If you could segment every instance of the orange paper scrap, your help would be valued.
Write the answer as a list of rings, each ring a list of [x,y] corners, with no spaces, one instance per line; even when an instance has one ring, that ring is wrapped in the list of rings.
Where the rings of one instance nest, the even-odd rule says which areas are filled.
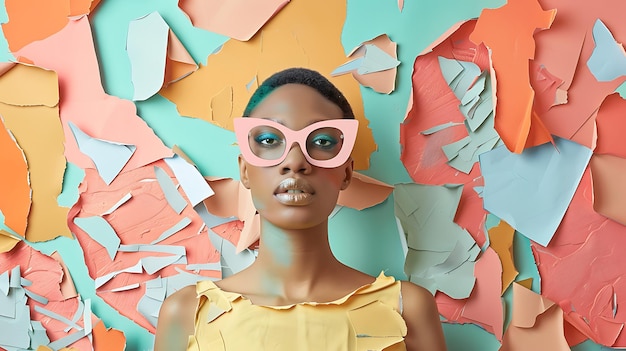
[[[496,91],[497,99],[495,111],[495,127],[508,149],[516,153],[521,153],[525,147],[535,146],[527,144],[527,138],[542,143],[552,139],[546,128],[531,128],[533,99],[535,94],[530,84],[529,77],[529,60],[534,57],[535,47],[533,35],[536,29],[545,29],[549,28],[556,14],[556,10],[544,11],[536,1],[520,0],[509,0],[506,5],[496,9],[484,9],[481,14],[470,38],[474,43],[483,43],[491,49],[491,59],[497,78]],[[540,134],[529,137],[531,131]]]
[[[124,351],[126,344],[126,339],[124,335],[121,331],[106,327],[102,321],[100,321],[93,327],[93,341],[94,351]]]
[[[24,215],[28,213],[28,224],[24,236],[30,241],[46,241],[61,235],[72,237],[66,224],[68,208],[58,206],[57,197],[61,193],[66,162],[63,155],[65,139],[59,119],[59,93],[57,76],[55,72],[24,64],[18,64],[0,77],[0,113],[4,120],[4,126],[9,130],[24,153],[25,159],[18,155],[13,156],[22,159],[21,161],[14,159],[15,173],[12,177],[22,178],[22,186],[18,182],[13,185],[15,187],[3,201],[10,201],[15,208],[8,211],[10,220],[18,234],[22,235]],[[26,192],[24,181],[24,161],[28,167],[28,174],[32,195]],[[25,209],[28,201],[33,202],[29,212]]]
[[[11,170],[10,172],[0,172],[0,193],[4,195],[0,197],[0,210],[4,216],[4,222],[6,226],[21,236],[25,236],[28,216],[31,205],[31,193],[28,169],[26,158],[23,151],[17,143],[11,132],[5,129],[4,122],[0,115],[0,151],[0,169]],[[0,85],[2,79],[0,76]]]
[[[345,61],[345,53],[340,39],[346,14],[346,3],[341,1],[333,1],[321,6],[316,2],[304,1],[296,1],[286,6],[254,36],[246,42],[234,40],[227,41],[218,52],[208,57],[206,66],[201,66],[197,71],[185,78],[161,90],[162,95],[176,104],[178,111],[181,115],[203,119],[229,130],[233,130],[232,118],[241,116],[253,90],[249,88],[249,82],[260,82],[279,70],[289,67],[312,67],[326,76]],[[369,168],[369,157],[376,147],[368,121],[364,115],[362,99],[358,82],[349,76],[329,77],[333,83],[344,93],[360,123],[356,145],[352,155],[355,161],[355,169],[361,170]],[[223,17],[231,23],[242,17],[242,13],[238,13],[233,17]],[[248,8],[245,13],[254,14],[252,10]]]
[[[563,311],[558,305],[542,296],[516,283],[513,286],[513,305],[512,320],[505,334],[500,351],[518,351],[526,350],[541,351],[569,351],[570,348],[564,336],[564,328]]]
[[[621,97],[619,93],[614,93],[607,96],[602,103],[597,114],[596,120],[597,134],[597,140],[596,147],[594,151],[595,154],[606,154],[615,156],[626,159],[626,143],[623,142],[624,135],[626,134],[626,120],[624,117],[624,112],[626,109],[626,101]]]
[[[519,272],[516,269],[513,258],[513,241],[515,230],[507,223],[501,220],[498,225],[489,229],[488,231],[490,242],[490,246],[495,250],[499,257],[502,265],[502,295],[513,281]]]
[[[194,26],[242,41],[246,41],[253,37],[258,30],[289,2],[289,0],[258,1],[254,0],[225,0],[213,1],[191,0],[181,0],[178,5],[190,18]]]

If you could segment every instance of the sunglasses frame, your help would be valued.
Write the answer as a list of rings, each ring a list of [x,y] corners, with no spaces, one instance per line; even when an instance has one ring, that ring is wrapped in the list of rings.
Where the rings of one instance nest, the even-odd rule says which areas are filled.
[[[253,166],[262,167],[269,167],[277,165],[284,161],[293,146],[293,143],[298,143],[303,155],[311,165],[324,168],[334,168],[339,166],[346,162],[350,156],[355,143],[358,130],[358,120],[354,119],[334,119],[319,121],[311,124],[299,130],[293,130],[282,124],[270,119],[249,117],[242,117],[233,119],[236,138],[240,148],[240,151],[244,159]],[[276,159],[270,160],[264,159],[254,154],[249,143],[249,134],[252,129],[259,126],[266,126],[274,128],[280,131],[284,136],[286,145],[283,155]],[[338,154],[332,158],[327,160],[317,160],[312,158],[306,149],[306,145],[307,139],[312,132],[318,129],[327,127],[336,128],[342,132],[343,136],[343,140],[342,147]]]

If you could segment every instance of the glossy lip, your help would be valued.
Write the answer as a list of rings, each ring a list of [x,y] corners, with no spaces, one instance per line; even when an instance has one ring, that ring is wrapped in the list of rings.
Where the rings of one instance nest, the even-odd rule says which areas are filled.
[[[299,178],[286,178],[279,184],[274,193],[275,198],[282,204],[294,206],[301,206],[309,204],[313,199],[315,192],[308,182]]]

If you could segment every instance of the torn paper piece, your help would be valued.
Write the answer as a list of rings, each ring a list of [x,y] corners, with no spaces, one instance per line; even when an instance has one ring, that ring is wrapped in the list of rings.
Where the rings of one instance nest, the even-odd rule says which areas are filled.
[[[327,75],[347,58],[340,40],[319,40],[319,38],[341,38],[346,16],[347,4],[342,1],[326,3],[324,7],[313,2],[290,2],[283,10],[263,27],[263,35],[256,35],[246,42],[235,40],[226,41],[219,51],[208,56],[206,65],[202,65],[197,71],[185,78],[161,90],[160,94],[174,103],[180,115],[199,118],[229,130],[233,130],[232,120],[242,115],[252,92],[249,88],[252,81],[261,82],[276,72],[287,67],[313,67],[320,72]],[[356,144],[352,154],[355,170],[369,169],[369,157],[376,149],[375,141],[368,121],[364,112],[360,87],[356,80],[348,76],[330,77],[330,79],[342,92],[351,105],[356,118],[360,121]],[[240,63],[237,70],[228,69],[235,60]],[[250,5],[246,5],[245,13],[255,14]],[[201,9],[197,13],[212,14],[216,11]],[[234,24],[232,17],[221,17],[230,24]],[[215,111],[228,111],[229,115],[220,115]],[[222,94],[233,98],[223,99]],[[181,9],[186,7],[181,1]],[[239,1],[232,1],[233,5]]]
[[[626,214],[624,210],[626,207],[626,184],[623,180],[624,174],[626,174],[626,159],[610,155],[594,154],[591,158],[590,165],[593,184],[593,208],[596,212],[621,224],[626,226]]]
[[[155,165],[154,167],[156,178],[159,183],[167,201],[171,207],[176,213],[181,214],[182,210],[187,206],[187,202],[183,196],[179,193],[177,187],[172,180],[165,170]]]
[[[516,153],[521,153],[527,145],[527,140],[531,131],[532,109],[534,94],[529,79],[529,60],[534,58],[535,48],[534,34],[536,29],[548,29],[551,25],[556,14],[556,9],[544,11],[538,1],[516,0],[510,0],[504,6],[494,9],[483,9],[470,38],[475,43],[483,43],[490,49],[493,68],[497,76],[496,90],[499,97],[496,102],[495,127],[507,148]],[[545,142],[551,139],[550,134],[546,128],[533,128],[534,133],[539,133],[541,137],[533,136],[529,139]]]
[[[513,254],[513,242],[515,230],[507,223],[501,220],[498,225],[492,227],[488,230],[488,234],[490,241],[490,247],[498,254],[502,267],[502,295],[517,276],[519,272],[516,270]]]
[[[536,243],[530,242],[541,279],[541,291],[543,296],[559,304],[564,313],[565,319],[572,328],[566,328],[566,339],[579,339],[581,333],[594,342],[609,347],[626,347],[626,334],[622,332],[626,321],[626,311],[620,307],[623,303],[623,297],[626,293],[626,282],[622,282],[623,272],[622,268],[626,262],[626,256],[619,254],[607,254],[624,244],[624,226],[595,212],[591,206],[593,197],[591,173],[589,167],[585,173],[557,232],[547,248]],[[600,272],[599,267],[604,267]]]
[[[41,40],[61,30],[68,23],[68,6],[61,6],[56,2],[47,2],[35,7],[18,0],[9,0],[5,2],[6,13],[10,21],[2,23],[2,31],[8,43],[10,51],[14,52],[33,42]]]
[[[214,194],[212,189],[196,167],[181,156],[176,155],[170,158],[166,158],[165,161],[172,171],[179,182],[192,207],[194,207],[205,199]]]
[[[430,290],[433,294],[438,290],[455,299],[468,298],[475,284],[474,269],[475,261],[480,251],[473,238],[468,233],[453,222],[456,210],[462,191],[463,186],[431,186],[419,184],[397,184],[394,190],[395,212],[407,237],[408,251],[405,264],[405,273],[409,276],[409,280]],[[431,199],[438,199],[435,203]]]
[[[260,2],[252,0],[230,0],[214,1],[210,2],[198,0],[184,0],[179,2],[179,6],[188,16],[194,26],[200,28],[242,41],[246,41],[253,37],[256,32],[268,21],[286,5],[289,3],[289,0],[276,0]]]
[[[106,328],[103,321],[100,320],[95,324],[92,332],[93,338],[93,346],[95,351],[124,351],[126,348],[126,339],[122,331],[111,328]]]
[[[480,325],[495,336],[497,340],[501,341],[503,336],[504,320],[504,302],[501,298],[502,285],[501,280],[502,270],[500,261],[496,252],[490,248],[487,248],[476,262],[476,266],[475,273],[477,282],[475,287],[465,305],[461,313],[462,318]]]
[[[472,20],[463,23],[429,52],[416,58],[413,65],[412,84],[412,92],[406,116],[400,127],[400,138],[401,160],[414,182],[429,185],[464,184],[463,191],[454,222],[469,232],[481,248],[485,241],[484,221],[486,216],[482,200],[474,189],[483,185],[480,167],[473,167],[468,175],[450,166],[443,150],[444,145],[452,144],[468,136],[465,117],[459,108],[459,100],[445,80],[440,70],[439,57],[458,60],[458,62],[471,62],[477,65],[481,71],[489,71],[489,54],[486,46],[473,44],[468,38],[474,27],[476,21]],[[439,126],[449,126],[429,135],[421,133]]]
[[[626,109],[626,101],[617,92],[606,96],[598,111],[596,119],[597,137],[597,142],[594,151],[595,154],[608,154],[622,158],[626,158],[626,143],[623,143],[623,138],[626,133],[626,121],[624,118],[624,109]]]
[[[107,252],[111,260],[115,260],[116,253],[120,245],[121,241],[113,228],[103,217],[97,216],[93,216],[89,217],[78,217],[74,218],[73,222],[104,248]]]
[[[102,178],[109,185],[128,162],[137,148],[135,145],[123,144],[91,137],[70,121],[69,126],[75,138],[80,151],[86,155],[91,159]]]
[[[390,195],[393,190],[393,186],[380,181],[357,172],[354,172],[349,187],[340,192],[337,202],[340,206],[345,206],[359,210],[371,207],[381,203]]]
[[[397,44],[391,40],[385,33],[371,40],[364,42],[355,48],[348,56],[351,60],[335,69],[330,74],[334,76],[349,73],[363,86],[370,87],[374,90],[380,93],[390,94],[395,88],[395,83],[397,71],[397,67],[401,63],[397,59]]]
[[[478,162],[479,155],[492,149],[500,143],[500,139],[494,127],[494,109],[493,111],[491,80],[487,71],[481,72],[479,67],[475,63],[452,60],[439,56],[439,65],[445,80],[459,100],[459,109],[464,116],[468,136],[455,142],[441,146],[450,166],[469,175],[474,165]],[[451,121],[448,125],[454,125]]]
[[[60,289],[62,294],[65,299],[73,298],[78,296],[78,294],[75,287],[68,268],[64,262],[60,254],[56,251],[50,255],[61,267],[63,271],[63,275],[60,284]]]
[[[28,166],[24,152],[20,147],[11,132],[4,127],[4,120],[0,115],[0,149],[2,152],[0,155],[0,168],[11,171],[0,172],[0,193],[3,194],[0,198],[0,210],[4,218],[4,224],[13,231],[22,236],[25,236],[27,224],[27,220],[31,205],[31,193]],[[5,235],[2,240],[8,240]]]
[[[168,43],[169,27],[157,11],[132,21],[129,23],[126,47],[131,66],[132,80],[134,89],[133,100],[138,101],[146,100],[158,92],[164,84],[164,78]]]
[[[26,159],[32,192],[31,204],[25,235],[26,239],[33,242],[46,241],[62,235],[72,237],[66,223],[68,209],[58,205],[57,198],[61,192],[66,163],[63,153],[65,140],[59,117],[58,100],[59,102],[58,80],[55,72],[28,65],[18,64],[0,77],[0,115],[3,119],[4,127],[11,132],[17,144],[23,151]],[[23,175],[23,166],[16,165],[16,176]],[[17,205],[23,208],[25,199],[15,199]],[[12,224],[16,226],[14,216],[10,210]],[[21,187],[16,183],[16,190]]]
[[[72,18],[63,29],[43,40],[34,42],[13,54],[31,59],[35,64],[55,71],[59,77],[63,77],[63,98],[60,104],[60,117],[63,125],[64,135],[68,136],[65,141],[65,155],[68,161],[82,169],[93,168],[93,161],[79,150],[68,123],[69,121],[82,128],[90,128],[85,130],[93,137],[103,140],[111,140],[123,144],[136,146],[137,150],[126,166],[130,170],[172,155],[171,149],[165,146],[143,119],[137,116],[136,108],[132,101],[106,94],[101,81],[101,72],[95,50],[91,27],[87,15],[76,18]],[[72,56],[57,48],[66,47],[68,43],[72,43]],[[56,121],[58,124],[59,117],[57,113]],[[55,88],[59,87],[57,81]],[[16,135],[17,141],[21,139]]]
[[[485,182],[483,196],[485,209],[508,223],[519,232],[543,246],[547,246],[557,229],[567,209],[592,154],[590,149],[565,139],[555,137],[555,145],[548,143],[528,149],[522,154],[511,153],[505,147],[499,147],[480,156],[480,164]]]
[[[132,193],[129,192],[120,198],[121,199],[108,209],[99,215],[103,216],[108,215],[109,215],[119,208],[122,205],[132,198]]]
[[[530,349],[540,351],[569,351],[570,348],[564,335],[564,327],[563,312],[560,307],[553,302],[516,283],[513,286],[513,309],[511,322],[504,336],[501,351],[520,351]]]
[[[247,249],[236,251],[236,247],[231,243],[215,233],[211,230],[208,230],[209,237],[214,247],[216,247],[220,253],[220,259],[222,266],[222,278],[224,278],[234,274],[246,268],[253,263],[256,257],[252,251]]]
[[[587,62],[589,69],[598,81],[610,81],[622,76],[626,75],[626,56],[624,48],[621,44],[616,42],[612,34],[603,22],[598,18],[593,27],[593,39],[595,43],[595,47]]]
[[[169,34],[167,57],[164,76],[164,87],[186,77],[196,71],[199,67],[198,65],[178,38],[170,28]]]
[[[170,228],[162,233],[158,238],[151,242],[152,245],[156,244],[162,241],[167,239],[179,231],[183,229],[193,222],[188,218],[187,217],[183,217],[180,221]]]
[[[22,239],[14,236],[14,235],[5,230],[1,229],[0,230],[0,253],[3,253],[8,252],[14,248]]]

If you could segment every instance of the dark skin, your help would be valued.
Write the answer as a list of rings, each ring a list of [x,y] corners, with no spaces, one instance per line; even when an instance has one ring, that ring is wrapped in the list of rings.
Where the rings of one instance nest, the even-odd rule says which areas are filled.
[[[341,298],[362,286],[373,282],[375,278],[342,264],[331,252],[328,237],[328,216],[336,204],[339,193],[349,185],[353,171],[353,163],[350,159],[337,168],[322,168],[309,165],[298,145],[293,145],[284,161],[278,165],[270,167],[254,167],[239,156],[240,177],[242,184],[251,190],[253,200],[261,218],[261,236],[258,257],[249,268],[215,283],[223,290],[240,293],[257,305],[279,306],[311,301],[328,302]],[[250,117],[264,118],[268,116],[294,130],[298,130],[316,121],[343,118],[341,109],[310,87],[297,84],[287,84],[276,89],[255,108]],[[402,282],[403,314],[408,330],[405,342],[408,350],[445,350],[445,343],[438,312],[434,299],[428,291],[410,282]],[[185,350],[187,345],[187,336],[194,334],[194,322],[197,299],[194,285],[180,290],[166,299],[160,311],[154,351]],[[296,178],[306,183],[311,192],[311,200],[302,205],[284,204],[277,200],[275,193],[278,184],[287,177]]]

